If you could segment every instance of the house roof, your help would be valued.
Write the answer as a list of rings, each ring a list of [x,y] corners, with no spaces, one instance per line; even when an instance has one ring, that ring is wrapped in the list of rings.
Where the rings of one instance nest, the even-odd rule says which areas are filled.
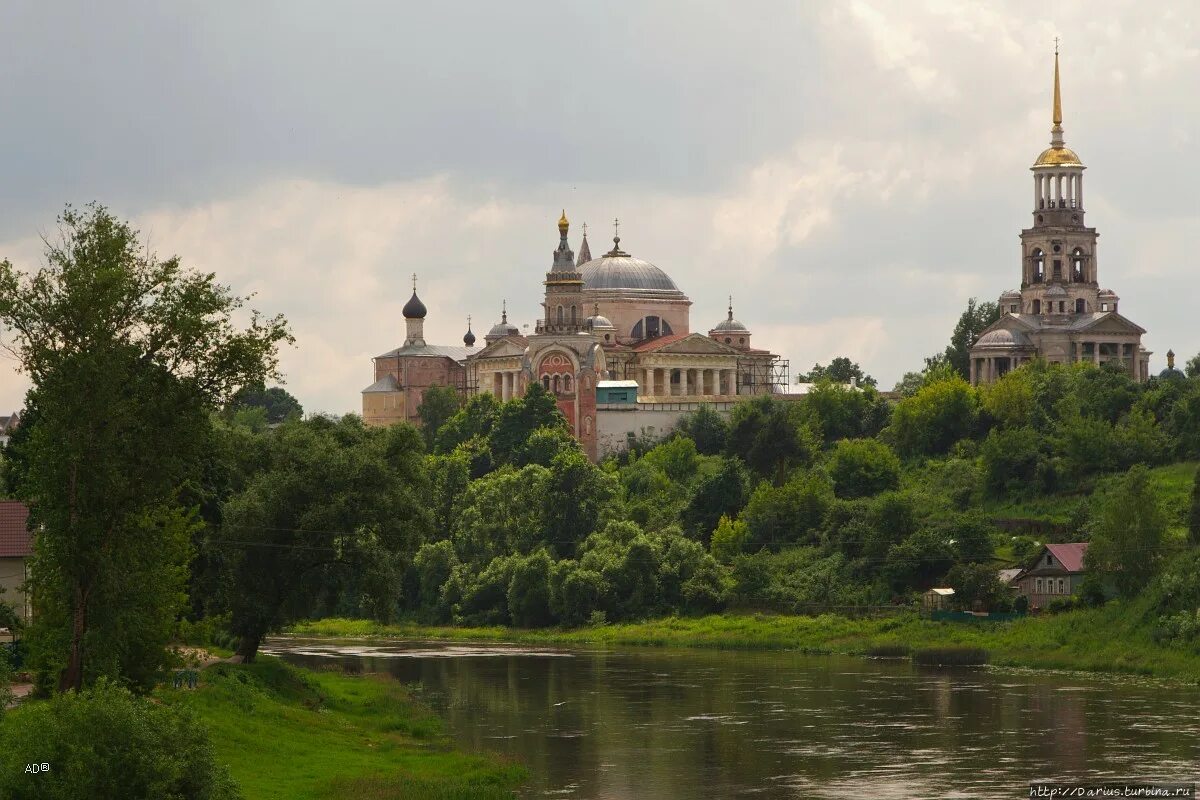
[[[634,388],[638,387],[637,381],[631,380],[602,380],[597,382],[597,388]]]
[[[408,357],[446,358],[461,362],[477,351],[473,348],[461,346],[448,346],[423,344],[419,345],[408,344],[380,355],[375,358]]]
[[[998,577],[1000,582],[1007,585],[1017,578],[1023,571],[1021,568],[1011,568],[1009,569],[1003,569],[998,571]]]
[[[1050,544],[1044,546],[1063,566],[1068,572],[1084,572],[1084,566],[1083,561],[1089,545],[1085,542],[1078,543]]]
[[[32,555],[32,534],[27,530],[28,509],[24,504],[18,501],[0,501],[0,558],[20,558]]]
[[[955,590],[952,588],[933,588],[928,591],[934,594],[941,596],[951,596],[955,594]]]
[[[389,373],[362,391],[362,393],[383,393],[399,391],[400,387],[396,379],[392,374]]]

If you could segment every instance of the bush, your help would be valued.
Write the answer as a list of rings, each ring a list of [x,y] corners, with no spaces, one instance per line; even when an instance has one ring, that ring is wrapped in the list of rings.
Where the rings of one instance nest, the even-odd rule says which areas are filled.
[[[604,615],[602,607],[609,590],[607,582],[601,574],[593,570],[581,568],[573,562],[559,562],[562,564],[560,577],[554,582],[551,597],[551,607],[555,616],[565,625],[574,627],[582,625],[598,613]]]
[[[215,800],[242,796],[235,783],[217,763],[205,730],[189,710],[156,704],[102,679],[88,691],[58,695],[49,701],[26,704],[7,714],[0,724],[0,796],[12,800],[74,800],[78,798],[119,798],[157,800]],[[26,764],[49,763],[50,771],[31,774],[25,772]]]
[[[899,485],[900,461],[890,447],[883,443],[872,439],[845,439],[837,443],[830,459],[828,470],[833,482],[835,493],[839,498],[858,498],[877,494],[883,491],[896,489]]]
[[[907,644],[893,643],[886,643],[882,644],[875,644],[868,647],[865,653],[866,657],[871,658],[905,658],[909,657],[911,653],[911,649]]]

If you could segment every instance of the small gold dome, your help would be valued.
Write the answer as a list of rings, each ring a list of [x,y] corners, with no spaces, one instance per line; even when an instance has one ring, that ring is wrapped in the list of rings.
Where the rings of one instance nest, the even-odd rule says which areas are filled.
[[[1078,155],[1071,149],[1064,147],[1050,147],[1043,151],[1036,160],[1033,167],[1084,167]]]
[[[569,226],[569,222],[565,214],[565,209],[563,209],[562,214],[558,222],[558,226],[561,232],[566,232]]]

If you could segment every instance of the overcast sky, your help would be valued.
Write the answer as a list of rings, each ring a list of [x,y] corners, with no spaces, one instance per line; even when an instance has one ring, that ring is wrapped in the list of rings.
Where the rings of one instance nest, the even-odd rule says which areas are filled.
[[[410,273],[418,272],[429,342],[459,344],[470,313],[480,335],[498,319],[503,297],[516,324],[533,323],[564,206],[578,251],[579,223],[588,221],[595,255],[609,248],[612,218],[621,217],[622,248],[663,268],[693,300],[692,328],[703,331],[724,316],[727,294],[759,344],[789,357],[793,374],[838,355],[850,356],[888,387],[944,345],[968,297],[991,300],[1019,283],[1019,231],[1031,222],[1031,163],[1049,141],[1053,37],[1061,36],[1065,137],[1086,164],[1087,223],[1098,227],[1100,283],[1120,294],[1122,313],[1147,329],[1154,371],[1163,368],[1168,347],[1185,357],[1200,351],[1197,168],[1200,68],[1197,5],[1096,2],[1015,3],[907,2],[353,3],[304,2],[78,3],[6,1],[0,10],[0,255],[27,269],[40,264],[40,239],[64,204],[99,200],[140,227],[158,253],[213,272],[264,311],[288,316],[298,340],[282,357],[287,386],[310,411],[358,411],[361,389],[372,382],[370,358],[402,343]],[[0,359],[0,414],[21,406],[27,382]]]

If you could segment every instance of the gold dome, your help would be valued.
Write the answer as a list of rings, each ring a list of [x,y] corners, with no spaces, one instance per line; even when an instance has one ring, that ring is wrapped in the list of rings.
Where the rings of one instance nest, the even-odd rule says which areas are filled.
[[[1078,155],[1071,149],[1064,147],[1050,147],[1043,151],[1036,160],[1033,167],[1084,167]]]
[[[561,232],[565,233],[569,226],[569,222],[565,214],[565,209],[563,209],[562,214],[558,222],[558,226]]]

